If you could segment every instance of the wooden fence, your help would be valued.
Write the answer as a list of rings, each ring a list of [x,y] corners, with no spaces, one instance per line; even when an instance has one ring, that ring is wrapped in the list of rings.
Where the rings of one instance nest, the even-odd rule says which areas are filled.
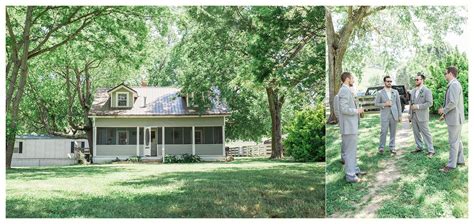
[[[370,95],[368,96],[362,96],[356,97],[356,99],[359,105],[357,106],[362,107],[363,107],[365,112],[373,111],[377,111],[381,108],[375,106],[374,102],[375,100],[375,96],[370,96]]]
[[[261,144],[257,145],[246,146],[234,147],[230,147],[226,149],[226,153],[228,156],[241,157],[261,157],[270,156],[271,154],[271,144]]]

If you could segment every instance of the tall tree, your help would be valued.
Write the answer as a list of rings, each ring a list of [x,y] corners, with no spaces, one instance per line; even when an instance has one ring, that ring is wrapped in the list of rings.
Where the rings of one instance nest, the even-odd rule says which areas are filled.
[[[324,77],[324,9],[320,7],[193,7],[188,12],[188,16],[194,21],[188,28],[189,32],[182,47],[189,70],[184,71],[180,81],[184,86],[185,91],[206,93],[215,86],[219,90],[219,94],[228,104],[233,113],[230,119],[241,118],[238,123],[249,119],[253,112],[245,109],[252,102],[243,102],[244,97],[252,96],[261,99],[261,93],[266,95],[266,106],[271,123],[272,150],[272,158],[277,159],[283,157],[282,138],[282,109],[289,93],[296,88],[305,89]],[[254,130],[263,128],[262,120],[255,119],[254,125],[250,122]],[[257,101],[256,107],[262,108],[262,101]],[[242,128],[249,129],[248,125]]]
[[[361,70],[368,60],[373,64],[378,64],[386,71],[394,69],[405,57],[402,52],[408,49],[415,51],[422,42],[428,39],[436,43],[443,43],[445,34],[451,31],[458,33],[462,32],[459,26],[465,22],[466,18],[459,13],[465,8],[461,7],[441,6],[422,6],[418,7],[410,6],[391,7],[381,6],[376,7],[364,6],[349,6],[345,7],[326,7],[326,16],[327,47],[329,99],[331,113],[327,123],[338,123],[334,115],[333,100],[339,89],[339,76],[344,68],[353,70],[360,79]]]
[[[97,67],[107,57],[112,57],[121,49],[138,45],[142,49],[144,39],[141,35],[147,31],[139,30],[144,28],[143,24],[156,22],[139,13],[144,8],[110,7],[51,7],[7,7],[7,55],[8,59],[6,71],[7,75],[7,128],[6,167],[10,168],[14,145],[19,123],[19,108],[25,89],[28,85],[30,64],[36,60],[51,60],[57,64],[51,64],[50,71],[43,70],[43,78],[52,72],[56,72],[62,68],[67,67],[66,72],[64,70],[59,74],[75,74],[65,76],[66,89],[69,93],[67,102],[71,107],[74,94],[78,97],[83,118],[86,118],[92,97],[92,90],[90,74],[91,70]],[[85,126],[77,124],[70,119],[68,123],[75,130],[82,129],[90,134],[90,121],[85,120]],[[51,133],[59,134],[54,125],[49,127],[48,116],[43,116],[43,126]],[[131,38],[124,38],[123,30],[131,30],[136,31]],[[122,43],[121,48],[109,48],[117,42]],[[134,54],[129,54],[128,58],[135,58]],[[35,86],[29,84],[33,93]],[[73,112],[71,108],[67,111],[69,115]],[[49,111],[43,110],[43,114]],[[120,62],[116,64],[120,67]],[[65,50],[66,46],[70,47]]]

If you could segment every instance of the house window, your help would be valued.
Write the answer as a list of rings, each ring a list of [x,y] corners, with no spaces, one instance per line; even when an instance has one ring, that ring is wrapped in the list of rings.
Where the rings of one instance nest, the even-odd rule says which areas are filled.
[[[121,130],[117,131],[117,136],[118,140],[117,141],[119,145],[124,145],[128,144],[128,131],[126,130]]]
[[[176,127],[172,128],[165,128],[165,144],[190,144],[192,143],[191,138],[192,128],[190,127]]]
[[[128,93],[117,93],[117,106],[120,107],[127,107],[128,105]]]
[[[16,146],[15,145],[14,150],[13,152],[15,153],[22,154],[23,150],[23,142],[18,142],[18,146]]]
[[[195,130],[195,144],[221,144],[223,143],[222,134],[222,127],[196,127]]]
[[[75,146],[75,142],[73,141],[71,141],[70,149],[70,153],[74,153]]]

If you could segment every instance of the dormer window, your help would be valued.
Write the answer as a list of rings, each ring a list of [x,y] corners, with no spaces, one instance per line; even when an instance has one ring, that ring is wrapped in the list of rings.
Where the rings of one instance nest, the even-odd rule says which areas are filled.
[[[128,97],[129,97],[129,93],[125,92],[117,92],[117,107],[129,107],[128,102],[129,102]]]
[[[109,95],[110,99],[110,107],[113,108],[130,109],[134,105],[135,101],[138,97],[138,95],[136,91],[122,83],[122,84],[119,85],[107,91]]]

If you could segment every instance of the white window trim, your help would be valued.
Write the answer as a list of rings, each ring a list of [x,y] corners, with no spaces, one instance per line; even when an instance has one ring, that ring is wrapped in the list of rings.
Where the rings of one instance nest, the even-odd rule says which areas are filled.
[[[116,107],[121,107],[119,108],[125,107],[129,107],[129,101],[130,93],[128,92],[116,92],[115,95],[116,93],[115,97],[116,95]],[[119,94],[125,94],[127,95],[126,102],[126,106],[119,106],[119,100],[118,98]]]
[[[117,135],[116,140],[116,144],[119,145],[128,145],[129,143],[129,135],[128,130],[118,130],[117,128],[116,135]],[[125,132],[126,134],[127,143],[125,144],[120,144],[119,138],[120,140],[119,133],[121,132]]]

